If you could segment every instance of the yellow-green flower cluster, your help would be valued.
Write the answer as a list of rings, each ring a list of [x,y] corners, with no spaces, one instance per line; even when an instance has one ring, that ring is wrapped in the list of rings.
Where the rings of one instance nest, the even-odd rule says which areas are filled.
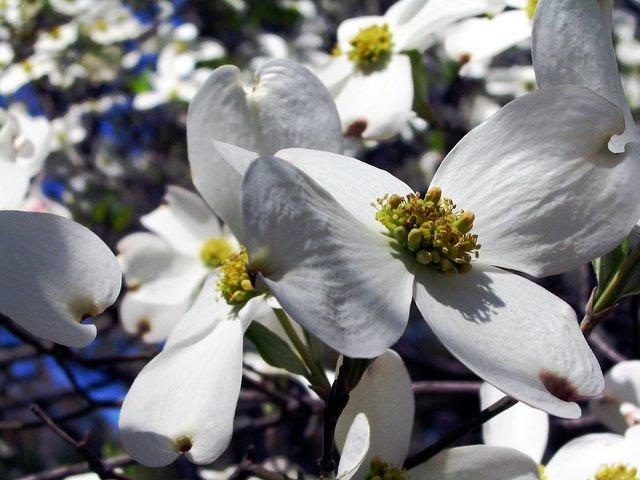
[[[380,209],[376,214],[376,219],[386,227],[390,235],[403,247],[413,253],[420,264],[428,265],[441,273],[449,275],[471,271],[471,260],[478,257],[479,244],[477,236],[470,233],[475,218],[472,212],[457,211],[453,200],[443,197],[440,188],[433,187],[423,196],[419,193],[413,193],[406,196],[388,195],[377,200]]]
[[[388,59],[392,49],[392,35],[387,24],[375,25],[363,29],[355,36],[349,42],[352,48],[348,53],[348,58],[360,67],[368,67]]]
[[[405,470],[400,468],[391,466],[387,463],[382,461],[379,457],[375,457],[372,461],[368,475],[366,476],[366,480],[403,480],[407,479]]]
[[[255,291],[250,275],[247,269],[248,262],[249,260],[247,250],[243,247],[239,253],[231,253],[226,260],[222,263],[220,278],[217,285],[218,289],[229,304],[237,305],[244,303],[260,293]]]
[[[200,251],[200,257],[205,265],[211,268],[217,268],[229,257],[233,250],[231,244],[225,239],[220,237],[210,239],[205,242]]]
[[[636,468],[621,464],[617,464],[613,465],[603,465],[594,476],[594,480],[640,480],[638,476],[638,472]]]

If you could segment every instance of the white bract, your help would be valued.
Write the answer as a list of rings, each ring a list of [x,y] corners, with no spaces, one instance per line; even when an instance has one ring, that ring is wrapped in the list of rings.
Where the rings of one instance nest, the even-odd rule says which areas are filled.
[[[453,480],[538,480],[537,465],[527,456],[515,450],[507,448],[479,445],[447,449],[425,462],[406,471],[402,469],[410,443],[415,405],[410,378],[400,357],[392,351],[387,351],[373,362],[358,385],[353,391],[346,408],[340,418],[336,432],[336,442],[342,453],[337,476],[338,480],[364,480],[368,474],[376,475],[380,478],[425,480],[430,479]]]
[[[427,197],[416,200],[417,208],[433,196],[452,199],[458,206],[455,214],[442,210],[429,220],[458,228],[460,244],[447,245],[449,235],[429,244],[433,224],[415,225],[405,214],[401,231],[390,234],[390,204],[413,208],[412,189],[388,173],[356,160],[330,153],[298,149],[282,150],[273,158],[260,158],[249,166],[243,182],[242,209],[247,246],[252,263],[281,305],[299,323],[336,350],[353,357],[374,357],[398,340],[405,328],[412,297],[430,326],[447,348],[475,373],[517,399],[555,415],[573,417],[581,413],[574,400],[599,394],[604,384],[600,370],[579,329],[572,308],[537,285],[502,268],[543,276],[571,270],[610,251],[625,238],[640,215],[640,193],[635,184],[640,164],[607,151],[608,140],[625,128],[620,109],[584,87],[567,86],[550,88],[518,98],[466,136],[447,157],[433,179]],[[473,260],[475,239],[481,246],[478,260]],[[375,217],[383,209],[385,227]],[[452,276],[451,266],[466,274]]]
[[[70,220],[54,215],[12,211],[0,211],[0,311],[30,333],[41,338],[72,347],[84,347],[96,337],[96,326],[80,323],[85,319],[99,314],[116,300],[121,286],[121,272],[115,257],[105,244],[94,234],[84,227]]]
[[[170,186],[165,197],[165,203],[152,212],[141,217],[141,224],[152,232],[138,232],[126,236],[118,244],[119,257],[129,289],[120,305],[120,317],[126,332],[141,334],[145,342],[156,342],[165,340],[178,321],[188,310],[207,276],[213,271],[217,274],[218,268],[231,253],[238,250],[237,242],[231,233],[221,226],[220,222],[199,196],[179,187]]]
[[[604,375],[605,385],[602,396],[591,401],[589,407],[598,419],[602,423],[614,432],[622,434],[631,426],[640,423],[640,360],[619,362]]]
[[[135,16],[129,9],[118,0],[100,0],[94,8],[87,9],[83,15],[78,18],[84,33],[94,42],[98,44],[105,45],[116,43],[136,38],[140,35],[147,29]]]
[[[412,110],[414,96],[411,63],[409,57],[402,53],[412,50],[424,52],[434,40],[435,34],[460,19],[499,10],[502,6],[499,0],[401,0],[395,4],[382,16],[371,16],[351,18],[341,23],[337,32],[338,42],[335,51],[335,57],[319,73],[320,77],[327,86],[335,99],[342,122],[345,135],[377,140],[387,139],[401,132],[415,115]]]

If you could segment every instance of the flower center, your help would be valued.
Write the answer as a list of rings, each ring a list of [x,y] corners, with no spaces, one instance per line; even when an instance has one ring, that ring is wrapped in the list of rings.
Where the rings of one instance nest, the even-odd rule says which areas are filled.
[[[419,193],[413,193],[403,197],[395,194],[386,195],[376,201],[380,207],[375,218],[386,227],[390,236],[396,240],[398,244],[412,253],[420,264],[428,265],[439,272],[448,275],[470,272],[471,268],[471,260],[478,257],[480,246],[477,242],[478,236],[470,233],[475,218],[472,212],[457,210],[452,200],[442,196],[441,190],[437,187],[433,187],[423,196]]]
[[[220,279],[218,280],[217,287],[225,299],[229,304],[236,305],[241,304],[247,301],[251,298],[259,294],[255,289],[249,273],[247,267],[249,259],[246,248],[242,247],[241,251],[237,253],[232,253],[222,262]]]
[[[538,2],[538,0],[528,0],[525,9],[528,16],[531,21],[534,17],[536,10]]]
[[[614,465],[604,465],[597,471],[594,477],[594,480],[639,480],[637,468],[621,464],[616,464]]]
[[[381,25],[374,25],[360,30],[349,42],[352,48],[348,53],[348,58],[360,67],[367,67],[377,63],[388,59],[393,45],[392,40],[392,35],[387,24]]]
[[[383,461],[379,457],[375,457],[371,463],[370,469],[365,479],[368,480],[406,480],[405,470],[397,467],[394,467]]]
[[[549,480],[547,474],[546,476],[545,468],[543,465],[539,465],[538,468],[539,476],[539,480]]]
[[[200,258],[207,267],[214,269],[220,266],[232,253],[232,248],[229,242],[225,238],[220,237],[207,240],[202,247],[200,251]]]

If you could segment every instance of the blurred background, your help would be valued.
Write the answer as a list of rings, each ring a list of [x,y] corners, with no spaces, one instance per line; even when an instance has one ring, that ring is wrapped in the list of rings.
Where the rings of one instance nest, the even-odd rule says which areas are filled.
[[[29,192],[17,208],[67,215],[91,228],[114,249],[123,235],[142,230],[139,219],[160,205],[168,184],[192,189],[186,150],[185,123],[188,103],[212,70],[223,64],[236,64],[250,81],[256,68],[268,58],[291,58],[317,71],[329,60],[340,22],[350,17],[384,13],[392,1],[226,0],[125,1],[115,0],[0,0],[0,101],[2,125],[17,121],[16,152],[37,164]],[[117,304],[98,319],[98,341],[78,352],[34,340],[4,320],[0,326],[0,479],[14,479],[83,461],[74,448],[58,439],[28,408],[35,401],[78,439],[90,432],[88,443],[103,456],[127,462],[117,436],[118,407],[136,374],[160,348],[121,328]],[[492,28],[493,48],[471,59],[461,57],[459,24],[439,33],[414,69],[416,116],[398,137],[381,142],[347,139],[347,153],[392,172],[417,190],[424,190],[443,156],[470,130],[510,100],[536,88],[526,31],[512,38],[509,29]],[[169,468],[153,470],[129,464],[124,471],[134,479],[228,478],[223,469],[240,461],[251,444],[259,461],[284,456],[308,472],[314,472],[319,450],[319,402],[302,383],[268,369],[255,354],[247,353],[247,368],[232,447],[211,467],[200,470],[182,459]],[[396,347],[408,365],[418,395],[414,446],[429,444],[477,412],[479,380],[442,348],[415,311],[407,333]],[[625,299],[611,319],[596,332],[594,348],[604,370],[623,358],[640,358],[640,327],[637,300]],[[637,37],[640,2],[616,1],[614,28],[616,51],[628,99],[635,113],[640,106],[640,43]],[[576,272],[543,280],[542,284],[582,313],[595,282],[590,266]],[[576,421],[553,419],[547,456],[568,440],[585,433],[606,430],[587,409],[583,418]],[[294,408],[280,403],[268,393],[276,387],[303,401]],[[526,10],[532,2],[507,2],[507,11]],[[464,443],[481,443],[480,431],[465,436]],[[61,471],[29,478],[65,478],[67,474]]]

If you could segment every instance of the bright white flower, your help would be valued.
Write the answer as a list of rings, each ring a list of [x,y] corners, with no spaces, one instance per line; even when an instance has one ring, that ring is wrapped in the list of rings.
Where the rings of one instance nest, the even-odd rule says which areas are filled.
[[[616,479],[636,479],[640,470],[640,426],[629,428],[624,436],[610,433],[599,433],[586,435],[575,439],[564,445],[553,457],[545,467],[544,472],[546,479],[551,480]]]
[[[257,272],[286,311],[299,323],[335,349],[352,357],[375,357],[400,338],[404,330],[413,298],[433,331],[454,355],[481,377],[519,400],[558,416],[576,417],[581,413],[574,399],[598,395],[604,386],[600,369],[579,328],[572,308],[531,281],[502,269],[518,270],[538,277],[570,270],[610,251],[626,237],[640,214],[640,193],[635,184],[640,165],[622,155],[611,154],[606,147],[610,138],[624,129],[623,116],[614,105],[586,88],[567,86],[550,88],[518,98],[466,136],[443,161],[425,198],[416,197],[407,185],[383,171],[348,157],[301,149],[288,149],[250,163],[248,154],[229,156],[229,163],[245,173],[242,190],[242,212],[248,252]],[[425,208],[418,218],[462,228],[448,246],[434,236],[433,224],[412,224],[410,213]],[[452,199],[459,209],[452,218],[447,199]],[[478,241],[481,246],[478,261],[472,261]],[[397,206],[401,225],[391,217]],[[468,272],[463,275],[447,275],[448,270]]]
[[[32,117],[21,104],[15,104],[8,108],[8,115],[14,118],[17,123],[17,130],[13,131],[16,156],[15,161],[32,177],[36,175],[42,168],[47,157],[51,150],[52,127],[47,118],[42,116]]]
[[[95,5],[96,0],[49,0],[49,5],[55,10],[59,13],[69,16],[75,16],[87,10]]]
[[[616,433],[624,433],[628,427],[640,423],[640,360],[619,362],[605,374],[605,386],[602,397],[595,399],[590,402],[589,408],[596,416],[600,422]]]
[[[12,47],[9,42],[0,41],[0,67],[3,68],[10,64],[14,57],[14,52]]]
[[[156,342],[165,340],[178,321],[188,310],[208,274],[217,269],[232,252],[238,250],[237,242],[228,230],[222,227],[219,221],[199,196],[181,188],[170,186],[165,197],[165,204],[141,218],[141,224],[153,233],[139,232],[124,237],[118,244],[119,257],[129,289],[120,305],[120,317],[126,332],[142,334],[143,341]]]
[[[494,96],[506,96],[515,98],[534,91],[538,88],[537,87],[534,70],[532,66],[512,66],[504,68],[493,68],[488,71],[485,83],[487,93]]]
[[[82,123],[83,108],[76,106],[72,106],[63,116],[56,118],[51,121],[52,134],[51,143],[51,150],[55,152],[76,145],[85,139],[87,133]]]
[[[508,49],[521,43],[530,38],[532,30],[532,20],[535,12],[537,0],[511,0],[506,3],[515,8],[489,18],[476,18],[468,19],[453,26],[446,33],[444,44],[444,49],[448,57],[461,63],[460,75],[475,77],[481,77],[485,75],[487,65],[492,58]]]
[[[501,1],[492,0],[401,0],[395,4],[382,16],[371,16],[351,18],[341,23],[337,32],[338,41],[335,52],[335,57],[319,74],[335,99],[342,122],[344,135],[384,141],[400,132],[412,116],[413,94],[413,84],[410,58],[402,53],[413,49],[422,52],[433,42],[435,34],[460,19],[485,13],[499,9]]]
[[[79,19],[82,25],[83,30],[95,43],[107,45],[124,41],[136,38],[146,31],[146,27],[135,17],[131,11],[118,0],[101,0],[96,7],[89,10],[83,15]]]
[[[549,419],[547,414],[540,410],[532,408],[522,403],[519,403],[485,423],[482,428],[484,443],[493,446],[500,446],[513,448],[532,458],[536,463],[540,464],[547,445],[549,430]],[[485,382],[480,388],[480,399],[481,409],[487,408],[504,397],[504,393]]]
[[[121,272],[115,257],[106,245],[94,234],[84,227],[70,220],[54,215],[14,211],[0,211],[0,261],[2,265],[0,272],[0,311],[30,333],[47,340],[73,347],[84,347],[96,337],[96,326],[82,323],[86,318],[99,314],[116,300],[121,286]]]
[[[28,58],[18,63],[14,63],[0,74],[0,94],[5,95],[9,95],[13,93],[21,87],[32,81],[37,80],[49,74],[57,68],[57,63],[54,58],[47,53],[37,52]]]
[[[429,460],[405,472],[402,468],[409,447],[413,425],[415,402],[408,373],[400,357],[394,352],[389,350],[372,363],[361,381],[351,394],[347,406],[339,420],[336,432],[336,442],[342,453],[338,469],[337,480],[364,480],[371,471],[383,479],[385,473],[391,478],[460,480],[465,479],[508,480],[538,480],[537,465],[530,458],[514,449],[481,445],[454,448],[445,450]]]
[[[317,477],[307,475],[297,476],[300,472],[300,469],[294,465],[285,457],[274,457],[268,459],[263,463],[264,467],[272,471],[282,473],[286,475],[290,478],[311,480]],[[199,471],[199,474],[203,480],[227,480],[237,468],[237,466],[231,466],[223,470],[217,470],[203,469]],[[250,476],[246,480],[260,480],[258,477]]]
[[[34,47],[36,52],[55,53],[63,51],[77,40],[78,34],[78,25],[74,22],[70,22],[56,27],[51,30],[43,32],[39,35]]]

